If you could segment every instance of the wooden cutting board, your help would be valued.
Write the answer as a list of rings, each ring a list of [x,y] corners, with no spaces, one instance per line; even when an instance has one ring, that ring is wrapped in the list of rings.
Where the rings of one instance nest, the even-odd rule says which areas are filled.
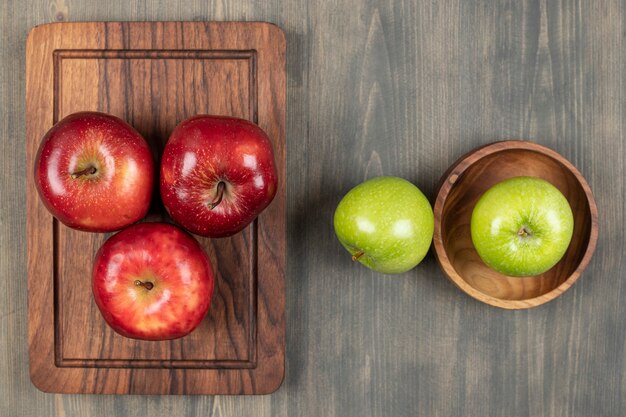
[[[26,89],[27,117],[27,221],[30,378],[43,391],[61,393],[141,394],[263,394],[275,391],[283,381],[285,342],[284,315],[285,227],[285,39],[282,31],[272,24],[231,22],[143,22],[109,23],[53,23],[34,28],[28,36]],[[96,307],[91,292],[91,268],[95,253],[109,235],[80,232],[67,228],[48,213],[38,198],[32,175],[37,148],[46,131],[66,115],[82,110],[108,112],[134,125],[159,156],[170,133],[180,121],[195,114],[231,115],[255,121],[272,138],[280,183],[274,201],[250,227],[234,237],[222,239],[199,238],[217,272],[216,290],[209,315],[193,333],[179,340],[159,342],[139,341],[120,336],[107,326]],[[148,219],[168,221],[157,194]]]

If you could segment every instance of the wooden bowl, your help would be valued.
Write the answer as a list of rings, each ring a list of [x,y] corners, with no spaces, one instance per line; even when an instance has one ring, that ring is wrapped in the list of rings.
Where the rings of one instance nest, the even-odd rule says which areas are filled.
[[[442,177],[434,208],[435,221],[434,242],[436,256],[442,269],[453,283],[472,297],[491,305],[508,309],[521,309],[535,307],[556,298],[570,287],[579,277],[589,262],[595,249],[598,236],[598,217],[597,208],[589,186],[579,171],[567,160],[555,151],[535,143],[524,141],[501,141],[474,150],[458,159]],[[570,203],[574,216],[574,233],[569,248],[558,264],[544,274],[530,277],[511,277],[496,272],[483,263],[473,245],[470,232],[470,220],[473,209],[480,196],[489,188],[499,182],[514,176],[533,176],[547,180],[558,188]]]

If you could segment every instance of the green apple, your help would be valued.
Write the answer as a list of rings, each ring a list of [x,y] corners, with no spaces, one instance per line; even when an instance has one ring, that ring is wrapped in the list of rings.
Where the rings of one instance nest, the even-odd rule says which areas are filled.
[[[514,177],[501,182],[488,189],[480,198],[473,210],[470,225],[472,241],[479,256],[490,267],[503,274],[511,276],[532,276],[541,274],[554,266],[564,255],[570,243],[573,232],[573,216],[571,208],[567,200],[557,188],[545,180],[533,177]]]
[[[434,229],[434,218],[432,208],[426,197],[415,185],[401,178],[386,176],[371,179],[360,184],[348,192],[340,202],[334,214],[334,228],[339,241],[352,255],[353,262],[357,260],[369,268],[378,272],[393,274],[403,273],[415,267],[425,256],[430,246]]]

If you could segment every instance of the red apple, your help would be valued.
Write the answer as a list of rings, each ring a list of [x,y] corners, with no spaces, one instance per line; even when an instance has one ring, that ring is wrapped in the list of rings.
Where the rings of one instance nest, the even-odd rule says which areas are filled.
[[[127,337],[146,340],[164,340],[178,338],[188,334],[200,324],[209,309],[214,286],[214,278],[211,265],[204,251],[194,238],[174,225],[163,223],[141,223],[127,228],[108,239],[103,245],[96,256],[93,272],[93,292],[96,303],[106,322],[118,333]]]
[[[164,206],[174,220],[188,230],[199,235],[211,237],[230,236],[240,231],[256,218],[259,213],[267,207],[274,197],[277,189],[277,178],[272,145],[266,134],[256,125],[246,120],[228,117],[198,115],[181,122],[172,133],[164,149],[161,164],[160,191]]]
[[[143,218],[148,210],[154,185],[154,164],[150,148],[142,136],[128,124],[114,116],[93,112],[80,112],[67,116],[50,129],[42,139],[35,162],[35,183],[43,203],[56,218],[69,227],[92,232],[106,232],[118,230]]]

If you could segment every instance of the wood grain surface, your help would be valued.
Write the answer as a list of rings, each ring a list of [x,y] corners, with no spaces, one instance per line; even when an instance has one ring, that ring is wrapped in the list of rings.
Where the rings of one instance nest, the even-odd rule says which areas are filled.
[[[23,1],[0,1],[0,192],[0,416],[38,416],[462,416],[612,417],[626,415],[626,299],[625,190],[626,130],[626,3],[618,0],[380,0],[311,1],[294,0],[254,2],[213,0],[85,0]],[[28,372],[26,256],[25,167],[25,41],[31,26],[58,20],[227,20],[270,21],[285,29],[287,42],[287,174],[286,373],[282,387],[270,397],[48,395],[40,392],[30,383]],[[358,182],[381,173],[406,177],[419,186],[434,201],[436,182],[452,162],[475,147],[506,138],[528,139],[551,147],[571,161],[587,179],[598,203],[600,238],[595,255],[581,278],[562,297],[531,310],[507,311],[485,305],[464,294],[445,278],[431,253],[414,271],[395,277],[384,277],[352,263],[335,238],[331,224],[333,210],[343,194]]]
[[[283,32],[275,25],[259,23],[135,22],[131,23],[59,23],[35,27],[28,36],[26,93],[27,123],[27,166],[33,166],[41,138],[54,123],[77,111],[101,111],[118,116],[135,127],[150,144],[157,162],[171,132],[180,121],[197,114],[224,115],[248,119],[258,124],[271,137],[280,184],[272,204],[243,232],[224,240],[196,237],[210,258],[216,272],[216,290],[209,314],[197,330],[185,337],[172,341],[155,342],[134,340],[118,335],[105,323],[92,298],[90,278],[94,256],[108,235],[73,230],[52,219],[35,191],[32,175],[27,183],[27,210],[30,374],[33,383],[43,391],[61,393],[134,394],[268,394],[282,383],[284,371],[285,167],[284,113],[285,93],[284,55],[285,49]],[[156,193],[148,218],[152,221],[171,221]]]

